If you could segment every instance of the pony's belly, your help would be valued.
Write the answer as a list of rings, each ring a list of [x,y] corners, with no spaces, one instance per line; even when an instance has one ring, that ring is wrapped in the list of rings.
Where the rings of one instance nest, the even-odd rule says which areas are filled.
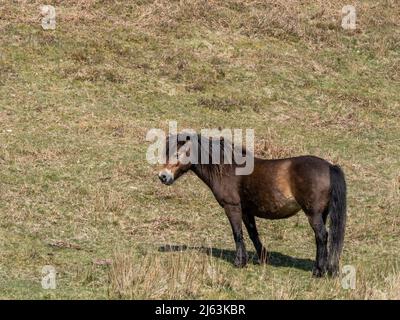
[[[258,211],[256,216],[263,218],[270,219],[280,219],[287,218],[294,215],[300,211],[301,207],[294,198],[288,198],[282,199],[278,202],[273,205],[269,204],[269,203],[259,207]]]

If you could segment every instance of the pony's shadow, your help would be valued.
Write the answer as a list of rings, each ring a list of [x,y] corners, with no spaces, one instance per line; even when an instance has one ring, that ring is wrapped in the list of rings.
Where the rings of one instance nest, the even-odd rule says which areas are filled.
[[[233,263],[236,253],[235,251],[231,250],[200,246],[174,245],[163,245],[158,248],[158,252],[178,252],[190,250],[197,250],[206,253],[207,255],[222,259],[231,263]],[[271,265],[275,267],[290,267],[306,271],[311,271],[313,267],[313,260],[301,258],[296,258],[278,252],[270,251],[268,253],[268,265]],[[258,264],[258,259],[257,254],[253,251],[248,251],[249,258],[249,262],[254,264]]]

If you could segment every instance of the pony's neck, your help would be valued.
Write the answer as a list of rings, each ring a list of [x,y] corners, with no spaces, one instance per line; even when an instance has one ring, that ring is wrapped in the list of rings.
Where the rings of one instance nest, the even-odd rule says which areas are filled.
[[[208,165],[204,165],[196,164],[197,165],[192,165],[191,169],[206,185],[212,189],[213,189],[215,183],[215,179],[212,179],[212,177],[210,173],[210,170],[206,170],[209,168],[205,167]]]

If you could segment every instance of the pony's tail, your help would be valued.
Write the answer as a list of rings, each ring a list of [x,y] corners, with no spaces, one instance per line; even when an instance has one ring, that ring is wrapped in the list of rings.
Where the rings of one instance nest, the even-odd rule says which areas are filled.
[[[339,166],[331,165],[330,168],[330,182],[331,186],[330,193],[329,209],[330,225],[329,233],[328,268],[328,273],[334,276],[337,276],[339,272],[339,261],[343,246],[346,221],[346,184],[344,174]]]

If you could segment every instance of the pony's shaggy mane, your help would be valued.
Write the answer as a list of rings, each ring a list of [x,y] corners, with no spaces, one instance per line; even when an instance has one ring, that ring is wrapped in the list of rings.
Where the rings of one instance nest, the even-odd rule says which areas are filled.
[[[197,140],[198,150],[198,163],[197,165],[200,170],[207,173],[210,177],[219,178],[223,175],[233,166],[238,166],[235,160],[235,153],[240,152],[243,157],[249,152],[244,146],[240,149],[234,145],[232,141],[221,136],[204,136],[200,134],[192,133],[180,133],[176,135],[169,135],[166,140],[166,159],[169,160],[169,154],[170,141],[176,143],[177,151],[189,140],[195,143]],[[212,163],[212,152],[214,147],[219,147],[219,163]],[[208,163],[202,163],[201,158],[202,154],[208,155]],[[225,155],[231,154],[231,163],[225,163]]]

